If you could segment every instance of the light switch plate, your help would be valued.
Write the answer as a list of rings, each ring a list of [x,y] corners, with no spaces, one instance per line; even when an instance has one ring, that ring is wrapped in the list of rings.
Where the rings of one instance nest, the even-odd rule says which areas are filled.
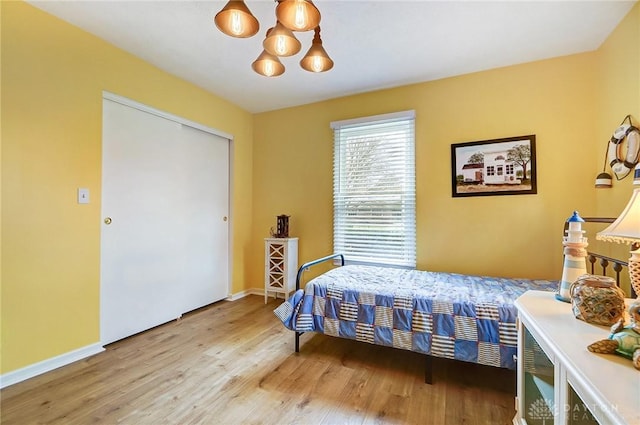
[[[78,204],[89,204],[90,200],[90,196],[89,189],[87,188],[78,188]]]

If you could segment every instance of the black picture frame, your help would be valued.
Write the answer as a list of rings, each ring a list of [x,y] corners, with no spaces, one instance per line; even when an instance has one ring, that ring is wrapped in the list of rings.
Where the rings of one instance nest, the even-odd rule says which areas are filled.
[[[537,170],[536,163],[535,134],[515,137],[451,144],[452,197],[537,194]]]

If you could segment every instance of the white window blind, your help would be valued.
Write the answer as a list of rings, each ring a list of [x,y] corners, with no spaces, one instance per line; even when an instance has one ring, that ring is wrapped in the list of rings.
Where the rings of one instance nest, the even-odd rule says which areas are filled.
[[[344,254],[348,263],[368,263],[412,267],[416,266],[415,243],[415,164],[414,110],[353,120],[332,122],[331,126],[334,131],[334,252]]]

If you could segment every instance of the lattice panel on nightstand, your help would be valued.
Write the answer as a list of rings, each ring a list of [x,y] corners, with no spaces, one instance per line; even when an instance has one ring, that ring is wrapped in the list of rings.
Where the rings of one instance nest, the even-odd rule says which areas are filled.
[[[273,289],[273,288],[284,289],[284,276],[280,275],[281,276],[277,276],[271,275],[270,278],[269,287]]]
[[[271,244],[269,247],[269,254],[270,258],[278,258],[283,259],[285,254],[284,255],[285,245]]]
[[[269,260],[269,272],[272,273],[283,273],[284,267],[284,260],[282,259],[275,259],[273,258]]]

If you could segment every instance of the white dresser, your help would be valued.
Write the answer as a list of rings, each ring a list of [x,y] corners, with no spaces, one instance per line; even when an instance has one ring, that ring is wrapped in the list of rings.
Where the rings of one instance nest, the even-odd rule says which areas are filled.
[[[266,238],[265,241],[265,302],[266,304],[270,293],[276,297],[281,293],[286,299],[295,289],[295,284],[298,266],[298,238]]]
[[[519,311],[518,342],[516,415],[513,421],[516,425],[615,424],[640,425],[640,371],[636,370],[629,359],[616,355],[595,354],[587,350],[588,344],[609,337],[609,327],[589,324],[574,317],[570,304],[555,300],[553,292],[528,291],[514,302]]]

